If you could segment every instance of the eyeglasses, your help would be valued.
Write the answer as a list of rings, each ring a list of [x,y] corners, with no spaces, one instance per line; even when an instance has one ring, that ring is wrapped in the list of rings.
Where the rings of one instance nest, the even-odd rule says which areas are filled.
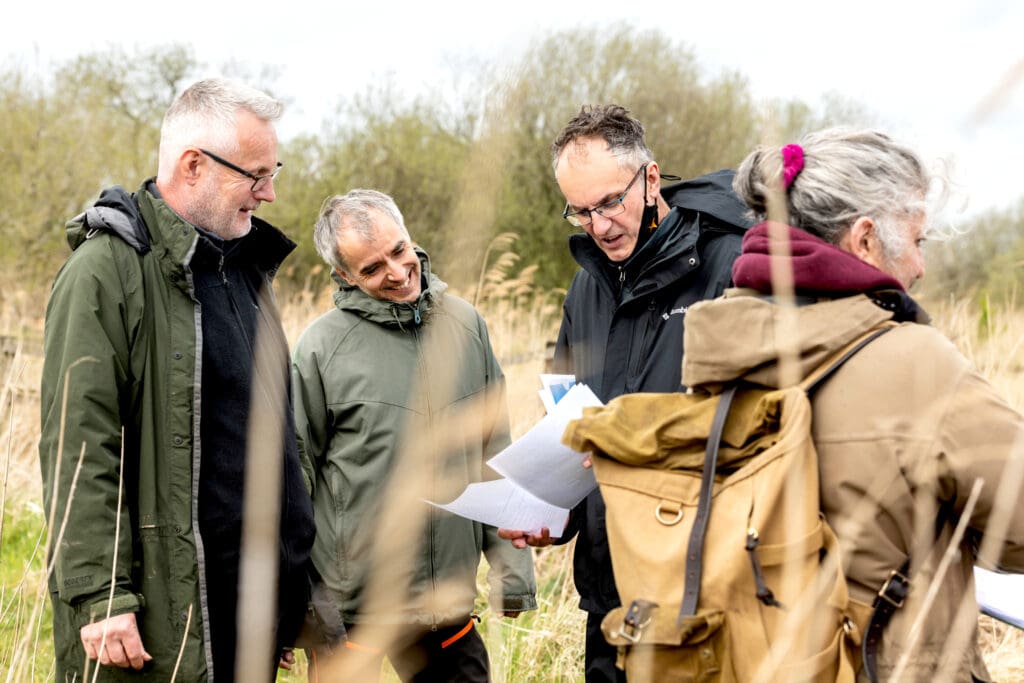
[[[254,193],[265,187],[269,182],[277,177],[283,165],[281,162],[278,162],[276,168],[270,173],[262,175],[256,175],[209,151],[201,148],[198,150],[216,162],[254,181],[249,191]]]
[[[632,187],[645,172],[647,165],[643,164],[618,198],[597,207],[570,212],[571,206],[567,203],[563,212],[562,217],[575,227],[583,227],[588,225],[593,221],[592,214],[596,213],[604,217],[609,218],[619,215],[625,211],[623,202]]]

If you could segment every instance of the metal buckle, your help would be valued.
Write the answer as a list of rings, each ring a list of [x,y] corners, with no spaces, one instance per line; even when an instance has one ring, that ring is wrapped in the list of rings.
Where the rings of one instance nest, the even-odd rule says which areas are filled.
[[[643,630],[649,625],[652,619],[651,613],[653,609],[659,606],[657,603],[641,599],[635,599],[631,603],[623,618],[623,626],[611,634],[613,637],[620,636],[635,645],[641,639]]]
[[[909,583],[909,579],[897,570],[892,570],[887,579],[877,594],[877,597],[884,600],[897,609],[902,607],[907,593],[907,587]],[[896,592],[891,598],[889,593],[890,588],[896,586]]]

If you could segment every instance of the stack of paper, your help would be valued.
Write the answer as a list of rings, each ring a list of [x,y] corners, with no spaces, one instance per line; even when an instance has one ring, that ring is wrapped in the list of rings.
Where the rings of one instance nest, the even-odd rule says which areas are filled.
[[[570,375],[548,384],[561,396],[552,400],[549,413],[523,436],[487,463],[505,478],[491,481],[470,484],[459,497],[448,503],[427,502],[460,516],[497,527],[539,533],[542,528],[548,528],[552,537],[560,536],[565,526],[569,511],[597,486],[592,470],[582,466],[583,455],[561,444],[561,437],[570,421],[581,417],[583,408],[603,405],[586,385],[576,385]]]

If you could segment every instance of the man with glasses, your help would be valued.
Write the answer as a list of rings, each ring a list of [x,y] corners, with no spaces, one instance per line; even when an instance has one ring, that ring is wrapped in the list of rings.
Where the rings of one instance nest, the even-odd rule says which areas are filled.
[[[280,485],[279,532],[269,538],[268,574],[277,578],[269,620],[254,627],[275,650],[252,653],[259,672],[269,678],[294,641],[305,614],[309,590],[307,565],[314,534],[311,505],[298,459],[288,392],[287,347],[272,293],[271,278],[295,243],[253,214],[262,203],[276,200],[274,180],[280,168],[275,127],[284,106],[264,93],[231,81],[212,79],[194,83],[171,104],[162,124],[158,173],[130,195],[119,186],[103,191],[96,205],[67,224],[71,255],[55,280],[46,314],[40,455],[47,509],[56,511],[50,548],[57,680],[91,680],[96,666],[101,680],[120,679],[129,674],[151,680],[228,681],[236,679],[240,572],[246,460],[249,452],[263,446]],[[256,406],[270,406],[270,419],[249,425]]]
[[[552,146],[554,175],[567,202],[562,217],[583,233],[570,237],[570,252],[581,267],[567,291],[552,371],[574,374],[577,382],[587,384],[604,403],[624,393],[676,391],[680,389],[683,325],[686,308],[697,301],[717,297],[731,281],[731,264],[740,251],[741,235],[731,230],[706,230],[697,214],[671,207],[661,192],[659,167],[645,141],[644,126],[621,106],[583,107],[556,138]],[[616,649],[606,643],[599,627],[605,615],[620,604],[614,582],[605,526],[605,506],[597,489],[572,511],[567,528],[554,540],[546,530],[538,536],[515,530],[500,530],[500,535],[519,547],[566,543],[578,534],[574,560],[574,580],[588,618],[586,630],[586,681],[625,681],[623,672],[615,667]],[[720,172],[716,203],[736,210],[730,221],[741,221],[742,206],[728,188],[729,172]]]

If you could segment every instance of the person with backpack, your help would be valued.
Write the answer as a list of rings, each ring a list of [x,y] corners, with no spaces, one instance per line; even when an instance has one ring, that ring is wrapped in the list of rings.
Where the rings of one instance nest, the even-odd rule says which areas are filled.
[[[721,299],[692,306],[687,315],[683,382],[700,390],[742,380],[771,389],[799,383],[838,351],[877,329],[892,328],[850,357],[811,397],[813,442],[819,455],[821,512],[836,533],[853,605],[860,605],[863,661],[858,674],[861,680],[990,680],[977,641],[977,618],[972,569],[976,563],[1010,572],[1024,572],[1024,510],[1021,506],[1024,416],[1007,404],[946,337],[928,324],[928,317],[907,291],[925,272],[922,245],[930,233],[926,201],[932,178],[916,152],[877,131],[834,128],[806,135],[798,144],[755,149],[738,168],[735,190],[762,222],[747,233],[732,272],[736,286]]]
[[[646,142],[644,126],[622,106],[584,106],[559,134],[551,146],[555,176],[566,203],[562,217],[581,231],[569,239],[571,253],[581,268],[568,288],[551,371],[575,375],[576,382],[588,385],[603,403],[626,393],[678,391],[685,315],[693,303],[720,295],[730,282],[732,262],[739,253],[742,230],[748,225],[743,206],[730,191],[731,171],[721,171],[663,191],[659,166]],[[518,547],[565,544],[578,534],[574,558],[574,581],[580,596],[580,607],[587,612],[585,670],[587,683],[625,680],[615,665],[616,649],[606,642],[599,627],[605,615],[619,605],[606,534],[604,503],[597,489],[571,511],[567,527],[555,541],[547,529],[536,535],[518,530],[499,530],[499,534]]]
[[[295,244],[277,229],[252,214],[262,203],[276,200],[274,181],[280,167],[275,128],[284,106],[261,91],[221,78],[194,82],[172,102],[161,127],[158,173],[131,195],[119,186],[104,190],[95,206],[68,222],[67,235],[72,252],[53,283],[45,319],[39,452],[46,510],[52,515],[48,545],[56,680],[231,680],[253,677],[236,670],[236,654],[256,641],[274,650],[257,652],[250,659],[264,681],[294,661],[289,650],[303,624],[309,592],[308,560],[314,537],[312,506],[302,478],[289,402],[287,348],[272,289],[273,275]],[[239,617],[243,524],[251,513],[242,500],[250,459],[257,451],[275,475],[280,497],[261,495],[260,506],[280,513],[268,540],[271,582],[263,594],[268,619],[251,625],[252,640],[242,641]],[[271,360],[258,366],[257,351]]]

